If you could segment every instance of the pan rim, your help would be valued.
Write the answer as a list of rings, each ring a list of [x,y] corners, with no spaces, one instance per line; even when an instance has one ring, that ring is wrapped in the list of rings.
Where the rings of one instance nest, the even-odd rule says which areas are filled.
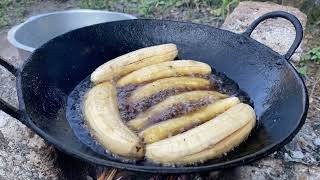
[[[276,55],[280,57],[281,61],[285,61],[283,65],[289,66],[290,70],[293,74],[298,84],[302,89],[303,96],[301,97],[304,104],[304,109],[303,114],[299,117],[300,121],[297,122],[289,133],[287,137],[282,138],[262,149],[253,153],[232,160],[208,165],[188,166],[177,167],[159,166],[146,166],[127,163],[113,161],[92,156],[67,147],[58,140],[46,133],[40,128],[34,124],[31,118],[27,113],[23,97],[22,82],[22,73],[28,63],[32,61],[32,57],[53,41],[57,39],[62,38],[66,35],[79,30],[77,29],[57,37],[49,41],[34,51],[30,57],[26,60],[17,75],[17,79],[16,84],[19,103],[19,107],[21,112],[21,118],[26,122],[27,126],[37,133],[41,137],[63,152],[74,157],[99,165],[135,171],[150,173],[166,173],[170,174],[199,172],[222,169],[247,164],[262,158],[270,154],[290,142],[299,131],[305,122],[309,106],[307,89],[301,77],[293,66],[281,55],[265,45],[249,37],[222,29],[220,29],[206,25],[186,22],[167,20],[141,19],[137,19],[133,20],[126,20],[103,23],[100,24],[111,24],[120,23],[126,21],[163,21],[195,25],[200,27],[213,28],[217,30],[233,34],[244,37],[257,44],[264,47],[264,49],[276,54]],[[92,26],[80,28],[80,29],[89,28]]]

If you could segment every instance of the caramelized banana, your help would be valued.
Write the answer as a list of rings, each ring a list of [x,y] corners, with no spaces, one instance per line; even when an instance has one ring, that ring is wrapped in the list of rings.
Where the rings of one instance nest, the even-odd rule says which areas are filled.
[[[176,45],[172,44],[165,44],[143,48],[123,55],[109,61],[103,64],[96,69],[91,75],[91,81],[95,83],[95,84],[100,83],[104,81],[109,81],[116,78],[119,78],[129,73],[144,67],[162,62],[169,61],[173,60],[177,55],[178,51]]]
[[[153,82],[147,84],[134,90],[131,95],[129,101],[132,102],[137,102],[141,100],[142,99],[149,97],[154,94],[158,92],[170,89],[186,89],[190,90],[199,89],[208,89],[210,85],[209,80],[201,78],[187,77],[169,77],[171,78],[166,78],[157,80]]]
[[[232,107],[225,112],[221,114],[209,121],[185,132],[169,138],[150,144],[146,145],[146,157],[152,161],[164,164],[173,164],[181,159],[201,152],[215,146],[220,142],[240,129],[250,122],[255,120],[255,113],[253,109],[248,105],[241,103]]]
[[[222,98],[226,98],[227,96],[217,92],[213,91],[191,91],[172,96],[171,96],[166,99],[158,104],[157,104],[146,111],[140,114],[134,119],[129,121],[127,124],[129,127],[135,130],[139,130],[148,124],[148,123],[153,116],[158,114],[162,112],[176,104],[183,103],[187,103],[191,101],[197,101],[207,97],[213,100],[221,99]]]
[[[123,77],[117,82],[117,86],[120,87],[130,84],[137,84],[141,83],[155,80],[170,77],[183,76],[197,74],[205,75],[211,73],[211,67],[208,65],[204,63],[196,61],[190,60],[177,60],[175,61],[164,62],[157,64],[151,65],[137,70]]]
[[[143,141],[149,144],[153,143],[173,135],[179,134],[181,130],[192,127],[192,126],[200,124],[207,121],[211,119],[217,115],[224,112],[231,107],[241,102],[239,100],[236,96],[228,98],[216,101],[196,111],[182,116],[177,118],[167,120],[156,124],[152,126],[147,128],[138,134],[145,140]]]
[[[90,131],[97,140],[103,146],[112,153],[122,156],[130,158],[142,158],[144,154],[144,150],[142,145],[138,136],[129,129],[121,120],[117,104],[116,91],[112,84],[108,82],[104,82],[93,87],[87,94],[86,98],[84,102],[84,111],[85,119],[91,131]]]

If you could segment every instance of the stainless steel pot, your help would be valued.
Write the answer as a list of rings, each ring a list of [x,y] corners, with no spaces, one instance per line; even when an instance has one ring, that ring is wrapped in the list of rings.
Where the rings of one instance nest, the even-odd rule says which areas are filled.
[[[94,10],[80,9],[78,10],[74,10],[60,11],[34,16],[31,17],[24,22],[18,25],[13,27],[8,33],[7,37],[9,42],[18,49],[19,55],[22,60],[24,60],[37,48],[49,40],[60,35],[75,29],[91,25],[105,22],[121,20],[130,19],[137,19],[134,16],[127,14],[115,12],[104,11]]]

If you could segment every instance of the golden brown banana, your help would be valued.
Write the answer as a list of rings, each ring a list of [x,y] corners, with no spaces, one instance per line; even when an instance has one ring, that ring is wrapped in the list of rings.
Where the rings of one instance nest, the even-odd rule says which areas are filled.
[[[253,119],[243,127],[238,130],[232,134],[208,149],[195,154],[189,155],[175,161],[174,164],[177,165],[185,165],[189,164],[189,165],[200,162],[203,162],[207,160],[219,157],[232,150],[236,147],[248,137],[251,131],[255,125],[255,119]]]
[[[237,97],[232,97],[224,99],[215,101],[212,103],[194,112],[172,119],[167,120],[156,124],[147,128],[138,134],[141,136],[144,142],[150,144],[158,141],[173,135],[180,133],[183,129],[192,127],[192,126],[200,124],[207,121],[211,119],[217,115],[224,112],[231,107],[241,102]]]
[[[209,98],[213,100],[224,98],[228,97],[227,96],[223,94],[213,91],[191,91],[172,96],[171,96],[166,99],[158,104],[157,104],[146,111],[138,115],[135,119],[131,120],[127,123],[128,126],[134,130],[139,130],[149,123],[150,119],[155,115],[162,112],[176,104],[183,103],[187,103],[191,101],[196,101],[200,100],[205,97]]]
[[[130,158],[141,158],[144,154],[144,150],[142,145],[138,136],[131,131],[121,120],[117,104],[116,91],[112,84],[108,82],[104,82],[93,87],[87,94],[86,98],[84,102],[84,111],[85,119],[91,131],[90,131],[97,140],[103,146],[112,153],[118,155]]]
[[[208,89],[210,85],[209,80],[203,78],[187,77],[169,77],[171,78],[166,78],[157,80],[153,82],[147,84],[141,87],[140,87],[133,91],[129,99],[130,102],[137,102],[141,100],[142,99],[149,97],[154,94],[158,92],[170,89],[186,89],[190,90],[199,89]]]
[[[109,61],[103,64],[96,69],[91,75],[91,81],[96,84],[105,81],[109,81],[116,78],[119,78],[127,74],[136,70],[150,65],[172,60],[176,57],[178,52],[175,44],[163,44],[161,45],[153,46],[140,49],[123,55]]]
[[[130,84],[137,84],[141,83],[155,80],[170,77],[183,76],[197,74],[210,74],[211,72],[211,67],[208,65],[204,63],[196,61],[190,60],[178,60],[174,61],[164,62],[148,66],[137,70],[123,77],[117,82],[117,86],[120,87]]]
[[[146,145],[146,157],[152,161],[164,164],[170,164],[175,162],[185,157],[199,153],[212,147],[238,130],[243,127],[250,122],[255,120],[255,112],[250,106],[246,104],[241,103],[232,107],[225,112],[221,114],[209,121],[185,132],[169,138],[150,144]]]

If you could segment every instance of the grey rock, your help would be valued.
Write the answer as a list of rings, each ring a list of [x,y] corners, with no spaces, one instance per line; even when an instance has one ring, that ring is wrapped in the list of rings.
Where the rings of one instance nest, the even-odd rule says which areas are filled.
[[[5,67],[0,66],[0,90],[1,88],[0,94],[0,98],[1,98],[8,103],[13,106],[17,108],[18,108],[18,104],[17,93],[15,85],[15,77],[4,68]],[[0,126],[3,126],[6,122],[1,120],[0,122]]]
[[[6,160],[5,162],[5,158],[0,156],[0,169],[4,169],[7,165]]]
[[[22,65],[23,61],[19,60],[19,57],[18,52],[16,48],[12,46],[11,45],[7,40],[7,29],[3,29],[2,31],[0,28],[0,46],[1,44],[0,56],[4,58],[6,60],[11,64],[18,68],[19,67]]]
[[[288,12],[296,16],[301,22],[304,28],[305,28],[307,20],[307,16],[296,8],[291,7],[287,6],[283,6],[270,2],[262,2],[244,1],[239,4],[231,14],[227,16],[227,17],[221,28],[238,33],[244,32],[251,23],[256,19],[262,15],[268,12],[275,11],[279,11],[279,10]],[[287,21],[283,19],[269,19],[260,24],[252,34],[251,37],[264,44],[270,47],[277,52],[281,54],[285,54],[292,43],[295,37],[295,31],[292,25]],[[291,59],[294,61],[299,61],[301,56],[303,43],[302,44],[296,51],[296,52]]]
[[[314,140],[318,138],[320,134],[316,130],[312,125],[315,121],[311,121],[308,117],[305,124],[300,131],[292,141],[279,151],[276,155],[272,155],[272,157],[286,161],[291,162],[298,162],[309,165],[320,165],[319,163],[320,157],[319,149],[316,144],[315,146]],[[303,158],[302,156],[303,153]]]
[[[300,151],[291,151],[291,157],[297,159],[302,159],[304,156],[304,154]]]
[[[18,106],[18,102],[15,82],[15,76],[8,72],[4,67],[0,66],[0,98],[4,100],[11,105],[17,108]],[[22,63],[18,58],[18,53],[16,49],[10,45],[6,38],[7,34],[7,30],[3,30],[1,31],[0,32],[0,48],[1,46],[0,52],[0,56],[6,60],[11,64],[12,64],[16,67],[19,67]],[[2,126],[6,123],[5,121],[0,119],[0,127]]]
[[[43,139],[36,135],[30,130],[25,126],[15,119],[0,111],[0,119],[6,119],[8,123],[4,126],[0,127],[0,131],[5,139],[8,143],[7,147],[0,146],[0,175],[7,179],[50,179],[59,177],[61,173],[60,169],[56,167],[55,163],[55,159],[48,158],[48,153],[55,153],[50,146],[45,143]],[[19,143],[23,140],[26,141],[26,144]],[[54,155],[49,157],[55,157]]]
[[[227,171],[221,172],[219,177],[222,179],[235,179],[244,180],[251,179],[258,180],[275,179],[279,180],[294,179],[306,179],[315,180],[320,178],[320,167],[316,166],[308,166],[301,164],[297,163],[293,163],[295,164],[284,162],[280,160],[270,159],[271,158],[266,158],[261,161],[252,165],[249,165],[235,168]]]
[[[293,165],[292,171],[294,175],[295,179],[306,179],[315,180],[320,179],[320,167],[318,166],[310,166],[310,167],[300,164],[295,164],[297,165]]]
[[[314,139],[313,143],[315,144],[313,145],[320,146],[320,138],[315,138],[317,139]]]

